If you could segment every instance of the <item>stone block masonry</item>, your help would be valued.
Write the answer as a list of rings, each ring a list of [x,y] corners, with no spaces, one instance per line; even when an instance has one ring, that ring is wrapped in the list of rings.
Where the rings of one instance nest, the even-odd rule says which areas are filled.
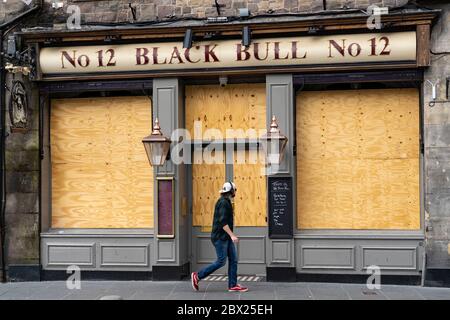
[[[431,87],[426,81],[423,86],[424,106],[425,161],[425,194],[427,253],[427,268],[435,269],[450,269],[450,139],[450,102],[437,104],[433,107],[428,106],[431,99]],[[450,4],[446,1],[423,1],[424,5],[437,9],[442,9],[442,14],[438,22],[432,29],[431,42],[431,49],[435,54],[431,54],[431,67],[426,70],[425,79],[435,83],[439,81],[437,93],[437,100],[446,100],[446,78],[450,76],[450,47],[449,38]]]
[[[82,15],[82,22],[128,22],[132,17],[129,2],[136,10],[136,17],[138,21],[164,20],[173,17],[184,17],[201,18],[218,16],[214,0],[141,0],[137,1],[121,0],[112,1],[100,0],[64,0],[64,7],[59,9],[52,8],[50,0],[44,0],[45,14],[45,20],[57,22],[64,22],[68,5],[74,4],[80,7]],[[252,15],[276,13],[311,13],[323,10],[323,0],[219,0],[218,3],[222,5],[220,11],[222,16],[238,16],[239,8],[248,8]],[[405,5],[408,0],[327,0],[327,10],[365,9],[370,5],[375,4],[381,6],[387,6],[391,8]],[[6,0],[8,2],[0,2],[0,23],[1,23],[24,11],[34,4],[27,5],[21,1]]]

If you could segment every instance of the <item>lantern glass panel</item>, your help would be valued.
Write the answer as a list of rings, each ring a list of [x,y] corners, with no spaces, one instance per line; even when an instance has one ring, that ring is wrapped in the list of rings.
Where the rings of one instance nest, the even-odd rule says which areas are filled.
[[[149,161],[152,166],[160,166],[164,164],[169,149],[170,143],[171,142],[160,141],[156,142],[152,142],[146,141],[144,145]]]
[[[283,158],[285,145],[286,145],[287,139],[271,138],[267,138],[269,139],[263,139],[261,140],[261,144],[266,156],[267,162],[269,164],[280,164]]]

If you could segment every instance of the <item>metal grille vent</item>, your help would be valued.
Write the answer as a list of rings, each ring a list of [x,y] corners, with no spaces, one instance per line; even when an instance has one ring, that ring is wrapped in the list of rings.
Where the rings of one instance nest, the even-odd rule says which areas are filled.
[[[254,276],[249,275],[251,276],[238,276],[238,281],[241,282],[259,282],[263,280],[263,278],[262,276],[258,276],[252,275]],[[208,281],[215,282],[226,281],[228,280],[228,276],[218,275],[217,276],[211,275],[201,280],[204,281]]]

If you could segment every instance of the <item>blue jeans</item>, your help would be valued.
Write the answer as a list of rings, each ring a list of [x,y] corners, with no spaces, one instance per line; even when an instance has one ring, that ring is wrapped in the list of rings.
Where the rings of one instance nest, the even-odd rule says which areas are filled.
[[[237,283],[237,255],[235,246],[231,239],[229,240],[218,240],[213,243],[215,247],[217,256],[217,260],[211,264],[202,269],[198,273],[198,277],[200,280],[205,278],[212,273],[226,264],[227,256],[228,258],[228,284],[229,288],[234,287]]]

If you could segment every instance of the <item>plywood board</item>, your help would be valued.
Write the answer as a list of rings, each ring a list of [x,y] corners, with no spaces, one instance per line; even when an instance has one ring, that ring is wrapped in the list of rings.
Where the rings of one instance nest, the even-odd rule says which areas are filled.
[[[52,228],[153,228],[153,170],[149,164],[141,140],[151,131],[151,103],[147,97],[109,97],[107,98],[61,99],[52,100],[51,109],[51,124],[52,192]]]
[[[225,180],[225,168],[224,164],[198,164],[192,166],[193,201],[193,226],[211,226],[212,224],[215,204],[220,195],[219,191],[220,191]]]
[[[186,127],[194,139],[194,125],[195,121],[201,121],[199,127],[204,134],[203,138],[206,139],[212,137],[212,133],[208,134],[207,129],[214,129],[221,133],[223,138],[226,138],[226,129],[241,129],[244,131],[228,137],[255,138],[259,136],[258,134],[252,135],[251,132],[245,132],[249,129],[260,130],[265,130],[266,126],[265,88],[265,84],[240,84],[238,85],[228,85],[224,88],[217,85],[193,86],[186,86],[185,93],[186,103]]]
[[[419,153],[419,98],[417,89],[388,89],[386,90],[361,90],[310,92],[303,92],[297,96],[297,115],[296,124],[297,146],[297,229],[388,229],[411,230],[420,228]]]
[[[187,86],[185,90],[186,100],[186,127],[189,131],[192,139],[233,138],[248,138],[255,139],[261,135],[266,128],[266,101],[264,84],[241,84],[222,87],[217,85],[197,86]],[[266,191],[265,176],[261,175],[261,164],[248,164],[248,158],[246,163],[234,164],[234,180],[238,188],[238,194],[235,200],[235,226],[259,226],[266,225],[265,219],[266,215]],[[206,164],[193,164],[193,226],[202,226],[204,231],[211,225],[215,203],[220,195],[219,191],[225,181],[225,164]],[[198,120],[200,136],[194,134],[194,124]],[[230,129],[236,130],[231,135]],[[251,128],[254,131],[246,131]],[[197,163],[195,158],[193,163]]]
[[[235,223],[239,226],[266,226],[267,224],[266,220],[267,212],[266,208],[267,204],[267,194],[266,177],[264,174],[265,166],[258,162],[256,163],[251,161],[257,157],[257,151],[236,151],[234,157],[234,166],[233,171],[235,184],[238,189],[234,200],[235,206]],[[237,155],[240,153],[245,162],[239,164]]]

